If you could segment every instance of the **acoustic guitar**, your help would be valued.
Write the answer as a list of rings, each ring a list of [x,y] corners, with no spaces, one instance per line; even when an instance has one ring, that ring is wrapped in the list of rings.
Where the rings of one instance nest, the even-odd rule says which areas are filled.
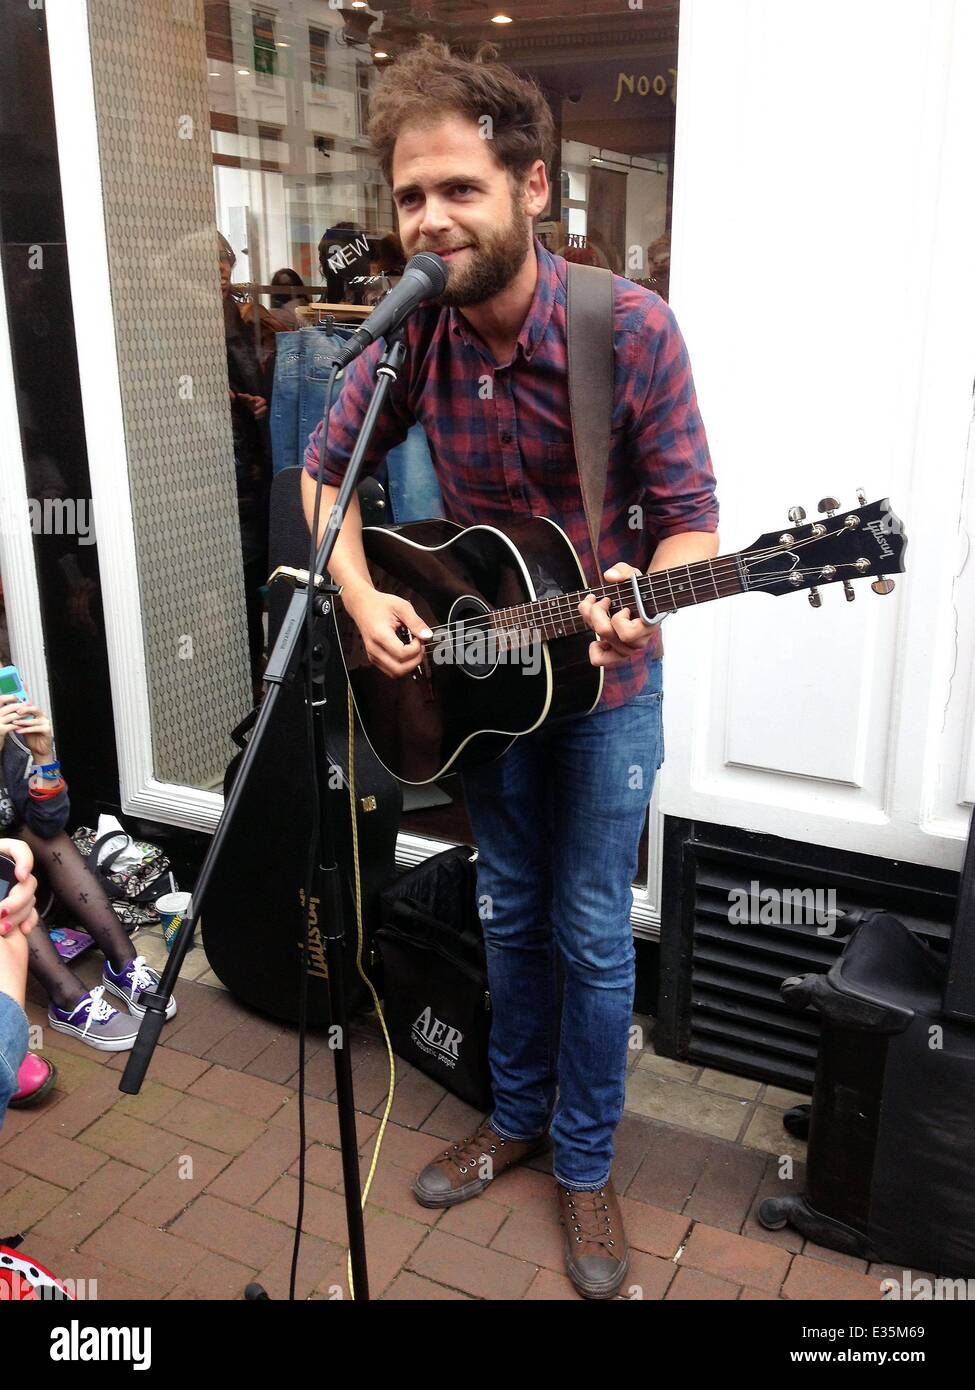
[[[359,631],[339,603],[335,609],[340,643],[359,719],[376,757],[401,782],[418,785],[502,754],[515,740],[549,720],[587,713],[599,702],[604,674],[588,660],[593,633],[577,610],[588,593],[609,598],[611,614],[625,609],[650,621],[682,608],[750,592],[780,595],[805,590],[814,608],[821,605],[820,587],[841,582],[848,600],[854,598],[853,580],[873,576],[872,590],[886,595],[895,586],[887,574],[904,570],[905,532],[886,498],[867,505],[861,492],[859,507],[842,513],[835,498],[822,499],[820,520],[804,524],[805,511],[792,508],[789,528],[764,534],[745,550],[594,588],[588,586],[576,551],[560,526],[541,516],[463,528],[442,520],[363,529],[363,545],[375,588],[407,598],[432,631],[421,664],[408,677],[391,678],[369,663]]]

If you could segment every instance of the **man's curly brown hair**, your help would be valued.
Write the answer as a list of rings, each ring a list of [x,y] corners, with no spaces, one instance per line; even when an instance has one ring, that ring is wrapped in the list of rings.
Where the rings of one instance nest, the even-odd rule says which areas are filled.
[[[407,124],[430,125],[448,115],[460,115],[477,124],[485,116],[491,119],[489,145],[499,163],[518,179],[523,179],[538,158],[550,168],[555,154],[555,130],[551,112],[541,91],[534,83],[518,76],[512,69],[496,61],[498,52],[492,45],[482,45],[472,60],[453,54],[447,45],[426,35],[384,72],[370,101],[369,137],[387,182],[392,183],[392,163],[396,139]]]

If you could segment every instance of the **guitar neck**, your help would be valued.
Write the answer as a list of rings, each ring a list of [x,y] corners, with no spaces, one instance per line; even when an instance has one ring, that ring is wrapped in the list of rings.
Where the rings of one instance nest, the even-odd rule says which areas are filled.
[[[745,592],[746,584],[741,554],[733,554],[661,570],[642,576],[634,576],[645,611],[649,617]],[[632,580],[553,596],[494,611],[492,618],[494,628],[500,632],[531,632],[546,641],[588,630],[588,625],[578,612],[578,605],[592,593],[600,600],[610,598],[610,614],[629,608],[631,617],[639,616]]]

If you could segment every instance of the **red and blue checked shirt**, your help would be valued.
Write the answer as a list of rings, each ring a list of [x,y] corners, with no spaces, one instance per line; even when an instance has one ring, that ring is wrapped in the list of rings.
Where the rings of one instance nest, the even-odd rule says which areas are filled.
[[[512,514],[548,516],[562,526],[578,552],[586,575],[593,574],[592,551],[574,454],[568,393],[566,323],[566,261],[535,243],[539,269],[534,296],[510,363],[498,367],[482,340],[455,308],[425,305],[408,321],[406,361],[375,429],[365,467],[370,472],[418,420],[426,430],[447,518],[462,526],[506,521]],[[670,307],[657,295],[617,275],[614,279],[615,380],[611,448],[599,545],[602,570],[623,561],[647,571],[658,541],[684,531],[716,531],[718,516],[714,477],[684,341]],[[365,413],[382,344],[377,342],[349,367],[331,412],[324,478],[332,487],[340,484]],[[659,624],[642,655],[604,673],[602,708],[616,707],[640,692],[647,677],[647,663],[663,653]],[[317,476],[322,425],[320,421],[305,450],[305,467]]]

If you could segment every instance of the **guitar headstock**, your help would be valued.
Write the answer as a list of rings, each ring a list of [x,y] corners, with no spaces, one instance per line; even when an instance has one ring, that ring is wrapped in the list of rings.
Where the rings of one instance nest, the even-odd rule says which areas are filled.
[[[907,540],[903,525],[886,498],[867,504],[861,491],[858,508],[843,511],[835,498],[825,498],[819,503],[820,521],[804,524],[805,512],[800,506],[790,509],[788,527],[764,534],[739,555],[745,591],[760,590],[777,596],[805,589],[813,607],[820,607],[819,586],[842,582],[847,600],[856,597],[851,581],[873,575],[872,589],[879,594],[890,593],[895,583],[885,576],[892,572],[903,572]]]

